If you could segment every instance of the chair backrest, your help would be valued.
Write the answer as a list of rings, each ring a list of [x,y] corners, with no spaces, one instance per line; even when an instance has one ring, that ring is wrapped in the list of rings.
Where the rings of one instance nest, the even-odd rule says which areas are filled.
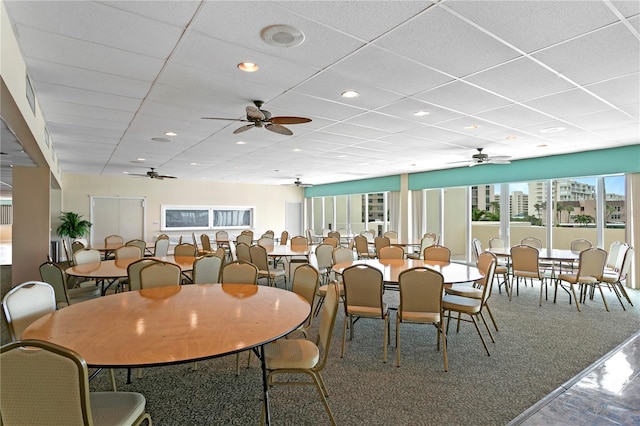
[[[325,228],[323,228],[321,233],[322,237],[327,237],[329,233],[330,231],[331,233],[331,229]]]
[[[360,264],[356,264],[343,270],[342,276],[344,285],[345,309],[348,314],[350,306],[368,307],[380,310],[381,317],[383,313],[383,277],[382,272],[372,266]]]
[[[619,241],[614,241],[610,246],[606,263],[606,267],[613,269],[614,269],[617,261],[620,249],[623,247],[624,243],[623,243]]]
[[[211,283],[216,283],[220,282],[221,271],[223,262],[221,258],[212,254],[210,254],[197,258],[194,262],[192,276],[194,284]]]
[[[195,233],[193,231],[192,234],[192,243],[196,248],[197,251],[198,249],[199,251],[198,240]]]
[[[341,236],[340,232],[336,231],[330,231],[327,236],[327,237],[334,238],[338,241],[339,244],[341,237]]]
[[[157,240],[165,239],[169,240],[171,238],[166,234],[160,234],[157,238]]]
[[[387,231],[383,233],[383,236],[388,238],[391,239],[398,239],[398,233],[395,231]]]
[[[518,271],[529,272],[539,274],[539,250],[536,248],[529,245],[522,244],[510,248],[511,256],[512,268],[514,272]]]
[[[259,272],[258,267],[250,262],[238,261],[233,261],[223,266],[221,282],[224,283],[251,284],[257,284]]]
[[[243,230],[242,232],[241,230],[241,235],[247,235],[253,239],[254,233],[252,230]]]
[[[428,233],[423,236],[421,240],[420,251],[420,259],[423,259],[424,253],[424,249],[433,245],[437,244],[437,238],[435,234],[431,233]]]
[[[134,258],[138,259],[143,257],[143,251],[137,246],[133,245],[129,246],[125,245],[118,248],[114,251],[115,257],[117,259],[129,259]]]
[[[387,247],[391,245],[390,240],[388,237],[381,236],[379,237],[375,237],[374,240],[374,245],[376,253],[379,258],[379,250],[383,247]]]
[[[598,280],[602,278],[607,257],[607,252],[601,248],[593,248],[583,250],[580,254],[577,277],[586,276],[594,277]]]
[[[295,269],[292,284],[292,291],[308,301],[311,307],[311,312],[314,312],[314,305],[315,297],[318,291],[319,285],[319,273],[317,269],[308,264],[303,264]],[[314,316],[310,314],[306,322],[305,320],[305,325],[310,324],[313,317]]]
[[[91,249],[83,249],[73,253],[73,261],[75,265],[78,265],[90,263],[99,262],[101,261],[101,255],[99,251]]]
[[[354,242],[356,250],[356,251],[359,255],[364,254],[368,254],[368,245],[367,238],[363,235],[358,235],[354,237]]]
[[[252,243],[252,236],[251,236],[247,234],[240,234],[242,235],[238,235],[236,239],[236,244],[242,243],[248,245],[246,246],[250,246]]]
[[[316,247],[315,252],[316,257],[318,266],[319,269],[328,268],[332,267],[333,261],[332,254],[335,248],[331,244],[323,243]]]
[[[140,269],[140,288],[144,289],[169,286],[177,286],[181,284],[181,278],[182,278],[180,266],[169,262],[161,262],[157,261],[145,266]]]
[[[194,245],[186,243],[181,243],[183,244],[178,244],[174,249],[174,256],[196,256],[197,254],[197,249]]]
[[[268,259],[267,250],[264,246],[258,245],[252,245],[249,249],[251,261],[259,270],[264,271],[269,271],[269,263]]]
[[[450,262],[451,254],[450,249],[444,246],[438,245],[433,245],[426,248],[423,253],[423,258],[425,261],[429,261]]]
[[[258,240],[257,244],[263,247],[268,249],[272,249],[275,245],[274,239],[271,237],[267,236],[263,236]]]
[[[498,262],[497,257],[495,254],[488,252],[484,252],[479,255],[477,262],[477,268],[481,271],[483,275],[482,279],[475,282],[480,286],[484,286],[488,283],[490,288],[493,281],[493,272],[490,277],[489,274],[492,261],[496,266]],[[495,266],[494,271],[495,273]]]
[[[477,262],[479,256],[483,251],[481,243],[479,239],[475,238],[472,241],[472,249],[473,259]]]
[[[128,265],[127,269],[128,283],[128,287],[130,291],[135,291],[141,289],[140,280],[140,270],[145,267],[153,263],[157,262],[157,260],[153,259],[142,258]]]
[[[323,244],[328,244],[332,246],[333,248],[337,248],[339,245],[339,239],[337,239],[334,237],[324,237],[323,240]]]
[[[288,231],[284,230],[281,234],[279,243],[281,244],[279,245],[287,245],[289,236]]]
[[[572,251],[579,252],[592,247],[592,243],[589,241],[585,239],[576,239],[572,241],[571,240],[570,248]]]
[[[308,239],[302,236],[296,236],[291,239],[291,246],[301,246],[308,247],[309,244]]]
[[[105,245],[106,244],[119,244],[123,245],[124,244],[124,240],[122,236],[116,235],[110,235],[104,238]]]
[[[521,245],[527,245],[533,247],[537,249],[542,249],[542,242],[540,239],[533,237],[526,237],[521,240]]]
[[[497,237],[492,237],[494,238],[489,239],[489,248],[504,248],[505,246],[505,244],[503,240]]]
[[[614,264],[613,269],[618,272],[621,268],[625,257],[627,252],[630,247],[627,243],[623,243],[619,248],[617,258]]]
[[[625,255],[619,273],[619,280],[621,281],[626,279],[634,256],[634,248],[630,247],[626,250]]]
[[[352,249],[345,247],[337,247],[332,252],[332,264],[342,263],[346,262],[350,262],[354,260],[354,254]]]
[[[93,425],[89,388],[88,372],[86,363],[80,355],[66,348],[39,340],[25,340],[12,343],[2,347],[0,355],[0,395],[2,418],[4,424],[43,425]]]
[[[85,249],[85,244],[80,241],[76,240],[77,241],[73,241],[71,246],[72,252],[72,254],[80,250]]]
[[[313,244],[313,240],[312,231],[309,229],[307,229],[305,233],[307,241],[307,245],[309,245]]]
[[[338,285],[335,283],[330,283],[328,287],[322,308],[316,344],[321,346],[323,349],[323,354],[322,358],[315,367],[316,370],[322,370],[326,364],[330,351],[330,347],[337,314],[339,299],[339,294]]]
[[[417,267],[401,272],[398,278],[400,297],[400,303],[398,309],[398,314],[402,320],[410,320],[406,314],[413,313],[430,314],[434,323],[440,322],[442,313],[442,300],[444,281],[443,277],[438,271],[423,267]]]
[[[433,244],[439,244],[439,236],[435,233],[429,232],[427,232],[423,234],[423,238],[428,237],[429,237],[433,240]]]
[[[383,247],[379,249],[378,254],[378,258],[382,260],[385,259],[405,259],[405,253],[403,248],[399,246],[386,246],[388,247]]]
[[[146,249],[146,242],[140,239],[134,239],[125,243],[125,246],[135,246],[139,248],[141,252],[141,253],[143,257]]]
[[[211,252],[212,250],[209,236],[206,234],[201,234],[200,238],[201,242],[202,249],[208,252]]]
[[[64,270],[58,265],[50,261],[48,261],[40,265],[39,269],[41,280],[47,283],[53,287],[55,295],[56,306],[63,304],[69,305],[70,303],[67,288],[67,282]]]
[[[12,340],[17,340],[21,339],[23,331],[33,322],[43,316],[56,310],[56,298],[54,288],[50,285],[44,282],[34,281],[29,281],[18,285],[7,292],[2,301],[3,308],[8,325]]]
[[[268,230],[263,233],[262,237],[268,237],[272,239],[274,239],[275,234],[273,230]]]
[[[250,247],[248,244],[242,243],[237,243],[235,248],[237,261],[238,260],[247,262],[251,262]]]
[[[364,231],[360,234],[365,237],[368,243],[370,242],[374,242],[375,235],[377,235],[373,232],[369,231]]]
[[[168,250],[170,243],[170,242],[169,238],[159,238],[155,241],[154,250],[154,256],[167,256],[168,254]]]
[[[228,232],[223,230],[220,230],[216,232],[216,241],[222,242],[224,243],[228,242],[229,238],[228,236]]]
[[[213,250],[212,254],[218,257],[222,260],[222,261],[223,266],[226,260],[226,250],[223,248],[225,247],[218,247],[214,252]]]

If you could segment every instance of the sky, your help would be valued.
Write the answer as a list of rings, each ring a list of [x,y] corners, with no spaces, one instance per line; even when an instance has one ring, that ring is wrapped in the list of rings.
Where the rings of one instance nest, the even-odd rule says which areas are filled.
[[[625,195],[625,180],[624,176],[609,176],[605,178],[605,189],[607,193],[612,194]],[[519,191],[523,192],[524,194],[528,194],[528,182],[520,182],[518,183],[510,183],[509,186],[510,192]],[[596,177],[592,178],[576,178],[573,180],[580,182],[596,186]],[[500,192],[500,185],[496,184],[493,191],[497,194]]]

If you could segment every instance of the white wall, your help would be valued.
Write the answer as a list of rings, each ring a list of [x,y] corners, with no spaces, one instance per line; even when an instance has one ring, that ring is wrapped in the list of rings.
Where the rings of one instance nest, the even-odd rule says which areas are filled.
[[[254,231],[258,235],[271,228],[278,236],[285,226],[285,202],[303,202],[303,189],[292,186],[285,186],[217,183],[201,181],[177,179],[157,180],[124,176],[117,177],[69,174],[63,174],[63,193],[62,210],[75,212],[83,215],[85,219],[90,219],[90,196],[138,196],[146,198],[145,239],[152,242],[154,236],[164,232],[160,230],[161,204],[178,205],[248,206],[255,206]],[[182,234],[189,235],[191,231],[183,231]],[[197,235],[203,231],[196,231]]]

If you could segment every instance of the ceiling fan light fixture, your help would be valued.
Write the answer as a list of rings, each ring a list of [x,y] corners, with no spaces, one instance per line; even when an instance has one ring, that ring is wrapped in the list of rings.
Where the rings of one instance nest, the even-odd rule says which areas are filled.
[[[342,92],[341,95],[342,97],[347,98],[354,98],[359,96],[359,93],[355,91],[351,90],[347,90],[349,91]]]
[[[479,126],[474,124],[473,125],[469,125],[464,127],[465,129],[470,130],[474,130],[479,128]]]
[[[289,48],[298,46],[304,42],[305,36],[301,31],[294,27],[287,25],[273,25],[265,28],[261,31],[261,37],[266,43],[272,46],[284,48]]]
[[[251,62],[242,62],[237,65],[237,68],[245,72],[253,72],[257,71],[260,67],[256,64]]]
[[[414,113],[413,115],[416,116],[420,117],[421,116],[425,116],[431,114],[427,111],[422,110]]]

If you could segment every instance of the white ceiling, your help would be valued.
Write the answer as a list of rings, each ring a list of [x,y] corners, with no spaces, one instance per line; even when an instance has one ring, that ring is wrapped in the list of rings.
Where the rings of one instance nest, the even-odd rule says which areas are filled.
[[[63,172],[108,175],[146,172],[145,167],[157,167],[159,172],[185,179],[276,184],[292,183],[295,177],[316,184],[460,166],[480,147],[490,155],[505,155],[521,159],[640,143],[640,2],[636,1],[299,1],[4,1]],[[245,108],[258,98],[272,114],[310,117],[313,122],[288,126],[295,134],[288,137],[257,128],[234,136],[232,132],[245,122],[202,120],[203,116],[245,118]],[[305,34],[304,44],[290,48],[270,46],[261,39],[261,30],[270,25],[293,25]],[[235,67],[243,60],[258,63],[260,71],[245,74]],[[153,142],[167,131],[179,133],[169,142]],[[357,90],[361,96],[349,100],[340,96],[346,90]],[[547,134],[543,130],[558,127],[565,130]],[[415,117],[414,111],[428,111],[430,115]]]

